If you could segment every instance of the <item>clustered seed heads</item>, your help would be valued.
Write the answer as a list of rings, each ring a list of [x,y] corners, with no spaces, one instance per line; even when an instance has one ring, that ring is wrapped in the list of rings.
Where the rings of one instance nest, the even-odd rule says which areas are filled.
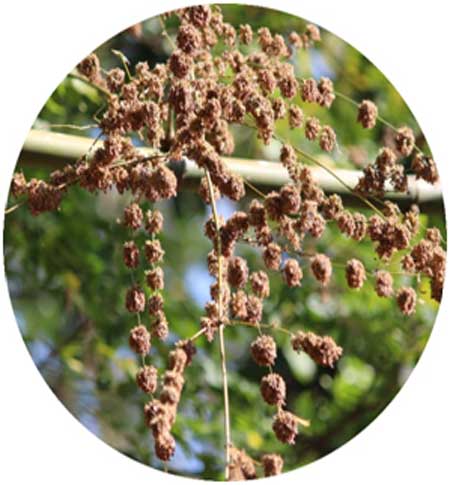
[[[341,357],[343,350],[341,347],[336,344],[332,337],[328,336],[323,337],[315,334],[312,332],[302,332],[300,331],[293,335],[291,339],[292,348],[296,351],[302,350],[306,353],[319,365],[333,368],[337,360]]]
[[[358,112],[357,121],[360,122],[363,127],[369,129],[373,128],[376,124],[378,113],[378,109],[376,105],[372,101],[368,100],[363,100],[359,105]]]
[[[262,378],[260,386],[261,393],[266,403],[272,405],[283,406],[286,396],[286,385],[282,377],[275,373],[270,373]]]
[[[252,342],[250,349],[253,358],[256,363],[261,366],[270,366],[274,365],[277,354],[276,344],[274,340],[271,336],[267,335],[262,335]]]
[[[268,373],[259,382],[263,401],[276,408],[272,428],[279,442],[294,445],[302,419],[286,410],[287,388],[283,377],[272,370],[278,354],[275,338],[262,332],[263,320],[264,300],[270,297],[270,279],[279,275],[291,292],[299,291],[308,270],[324,293],[343,265],[348,288],[360,290],[368,279],[379,297],[392,298],[406,317],[414,313],[419,302],[414,287],[398,286],[387,266],[397,252],[401,252],[401,269],[413,278],[427,277],[430,281],[432,299],[441,300],[444,280],[446,255],[438,228],[428,228],[425,237],[417,241],[420,227],[419,210],[415,205],[403,213],[392,201],[368,215],[346,209],[338,194],[328,194],[315,182],[312,170],[301,161],[306,157],[299,149],[282,141],[279,158],[291,181],[261,198],[246,199],[245,180],[231,171],[221,158],[234,152],[233,124],[251,127],[265,145],[276,136],[276,121],[285,119],[291,130],[301,130],[305,138],[331,154],[339,143],[334,128],[307,114],[310,103],[329,109],[337,96],[331,79],[299,79],[289,59],[293,50],[310,48],[322,39],[317,27],[308,23],[303,33],[292,32],[286,39],[263,26],[255,32],[247,23],[237,29],[224,21],[220,8],[205,5],[179,9],[161,17],[177,16],[179,24],[174,48],[166,63],[150,67],[146,61],[130,67],[130,75],[120,68],[104,71],[97,56],[93,53],[77,65],[78,73],[106,95],[106,107],[99,123],[104,142],[74,164],[52,172],[48,182],[16,173],[11,182],[11,196],[25,199],[33,216],[58,209],[70,186],[77,184],[88,192],[99,193],[115,188],[119,193],[131,195],[120,222],[129,232],[122,248],[124,263],[134,283],[125,292],[125,308],[138,322],[130,325],[129,346],[143,361],[136,375],[137,386],[152,398],[144,407],[145,422],[153,434],[156,456],[166,462],[174,456],[176,443],[172,432],[185,380],[184,375],[195,354],[194,338],[179,341],[169,353],[167,368],[158,379],[158,369],[147,363],[154,339],[167,339],[170,326],[164,310],[164,216],[155,204],[175,197],[181,188],[168,162],[191,158],[204,175],[199,184],[199,196],[213,211],[203,228],[212,247],[206,258],[209,273],[214,279],[195,339],[203,336],[211,343],[228,325],[241,324],[256,328],[260,335],[250,344],[250,354],[258,366],[268,367]],[[438,180],[436,163],[417,148],[413,131],[405,125],[394,132],[393,146],[382,146],[373,162],[367,165],[353,192],[366,202],[368,197],[383,197],[388,187],[398,192],[408,192],[408,180],[402,159],[411,156],[411,169],[416,177],[434,185]],[[383,269],[368,270],[356,256],[340,266],[332,258],[332,251],[311,253],[304,249],[321,238],[329,224],[335,224],[344,238],[371,243]],[[292,349],[305,352],[317,365],[333,368],[344,351],[332,338],[305,331],[292,332],[282,329],[291,335]],[[256,477],[255,463],[246,452],[227,443],[229,479],[252,479]],[[355,121],[370,130],[382,122],[375,102],[365,99],[359,105]],[[265,477],[282,473],[283,457],[268,453],[260,458]],[[222,197],[243,203],[227,220],[216,214],[215,201]],[[235,250],[243,243],[253,246],[261,254],[261,268],[254,268]],[[151,148],[145,155],[132,144],[136,135]],[[211,50],[222,39],[224,47],[218,54]],[[240,45],[253,46],[249,55],[240,51]]]

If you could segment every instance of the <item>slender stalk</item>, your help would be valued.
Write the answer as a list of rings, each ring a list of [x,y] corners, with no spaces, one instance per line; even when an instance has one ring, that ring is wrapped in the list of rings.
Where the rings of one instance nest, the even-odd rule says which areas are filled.
[[[168,33],[166,29],[165,23],[161,16],[159,16],[159,22],[161,27],[162,33],[162,34],[168,41],[172,49],[176,50],[176,45]]]
[[[266,194],[265,194],[254,186],[254,185],[247,180],[243,177],[244,184],[246,185],[259,196],[264,199],[266,198]]]
[[[80,131],[85,131],[91,129],[98,128],[98,124],[77,125],[71,124],[50,124],[49,127],[53,129],[55,128],[58,129],[70,129]]]
[[[319,160],[308,153],[297,147],[293,146],[293,148],[297,153],[323,169],[339,182],[340,184],[352,194],[361,200],[365,204],[373,210],[384,219],[386,218],[383,213],[371,202],[365,197],[355,190],[349,185],[333,170]],[[277,139],[281,144],[286,142],[283,138],[274,133],[273,138]]]
[[[225,449],[225,480],[229,480],[230,452],[232,445],[231,438],[230,415],[229,402],[228,385],[227,378],[226,357],[224,337],[224,324],[220,324],[219,329],[219,338],[221,361],[221,367],[223,379],[224,414]]]
[[[359,103],[350,97],[338,91],[334,90],[334,95],[335,93],[336,97],[341,99],[347,102],[357,108],[359,107]],[[385,118],[378,114],[377,115],[377,119],[380,123],[394,131],[396,133],[398,133],[398,128],[397,128]],[[417,152],[422,153],[424,152],[415,144],[414,143],[414,147]],[[301,83],[305,80],[301,78],[297,78]]]
[[[128,66],[129,65],[129,61],[127,58],[120,50],[112,49],[111,52],[121,60],[124,69],[128,79],[130,81],[132,80],[132,76]]]
[[[261,328],[264,328],[269,329],[283,333],[292,337],[293,333],[284,327],[273,324],[262,324],[264,323],[254,324],[252,323],[239,320],[231,320],[230,323],[235,326],[237,325],[242,326],[250,327],[260,331]]]
[[[193,336],[189,338],[190,341],[194,341],[195,340],[205,333],[206,329],[205,327],[194,334]]]
[[[26,202],[26,200],[24,200],[10,207],[5,209],[5,215],[7,215],[13,212],[17,209],[24,205]]]
[[[97,84],[93,83],[85,77],[74,72],[68,73],[68,77],[82,81],[86,84],[92,87],[93,87],[103,94],[109,98],[111,94],[108,90]]]
[[[346,101],[347,102],[358,108],[359,107],[359,103],[348,96],[338,91],[334,91],[335,95],[339,98]],[[383,117],[381,115],[377,115],[377,120],[381,122],[381,123],[395,132],[398,132],[398,129],[391,123]],[[419,151],[420,151],[418,147],[416,145],[415,148]]]
[[[216,248],[218,260],[218,303],[219,325],[219,343],[221,362],[221,368],[223,384],[224,416],[225,453],[225,480],[229,479],[230,456],[230,452],[232,445],[231,438],[230,415],[227,369],[226,362],[226,352],[225,347],[224,332],[222,296],[223,274],[221,249],[220,228],[219,219],[215,202],[214,193],[214,189],[209,171],[205,169],[213,216],[216,229]]]

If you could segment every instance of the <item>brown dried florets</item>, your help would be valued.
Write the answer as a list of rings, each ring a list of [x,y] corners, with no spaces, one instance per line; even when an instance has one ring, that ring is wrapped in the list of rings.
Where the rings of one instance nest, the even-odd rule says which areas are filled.
[[[276,344],[274,340],[271,336],[267,335],[262,335],[252,342],[250,349],[253,358],[258,365],[265,366],[270,366],[274,364],[277,356],[277,351]]]
[[[218,322],[208,317],[202,317],[200,321],[200,326],[203,331],[204,329],[204,334],[208,342],[212,342],[216,333],[218,329]]]
[[[376,124],[378,113],[378,109],[376,105],[372,101],[368,100],[363,100],[359,105],[358,110],[357,121],[365,128],[369,129],[373,128]]]
[[[248,279],[249,272],[248,267],[246,260],[240,257],[234,257],[229,260],[228,265],[228,271],[227,275],[228,283],[233,287],[239,288],[244,287]]]
[[[263,309],[263,304],[262,300],[255,295],[251,295],[247,297],[246,309],[247,315],[245,320],[250,323],[257,324],[261,322]]]
[[[187,357],[186,366],[190,365],[193,359],[193,358],[197,352],[197,350],[193,342],[189,339],[184,339],[186,340],[181,340],[176,343],[176,348],[183,350]]]
[[[362,262],[358,260],[353,258],[347,262],[346,269],[346,277],[349,288],[358,289],[362,288],[363,284],[366,279],[366,274],[364,266]]]
[[[341,356],[343,351],[341,347],[337,345],[333,339],[329,336],[322,337],[311,332],[303,332],[299,331],[291,337],[291,344],[294,350],[297,351],[303,350],[305,352],[319,365],[333,368],[336,362]]]
[[[415,138],[412,129],[406,126],[403,126],[397,130],[395,138],[395,142],[396,148],[401,155],[405,156],[409,156],[412,152],[414,148],[415,142]]]
[[[184,8],[182,13],[184,18],[191,23],[196,27],[202,29],[208,26],[213,19],[213,16],[210,5],[198,5],[196,6]],[[217,16],[215,18],[215,23],[219,20]],[[221,13],[220,16],[221,19]]]
[[[145,271],[146,282],[150,289],[154,291],[159,290],[164,290],[164,273],[162,267],[158,267],[151,270]]]
[[[131,329],[129,337],[129,344],[131,349],[138,354],[145,355],[150,351],[151,345],[150,334],[144,325],[138,325]]]
[[[178,46],[181,50],[187,54],[192,54],[201,47],[202,40],[200,32],[191,24],[185,24],[180,25],[176,41]]]
[[[403,257],[401,262],[402,266],[403,269],[407,272],[414,272],[415,270],[415,264],[414,260],[410,254],[408,254]]]
[[[387,271],[383,270],[378,270],[375,275],[375,289],[378,296],[383,297],[390,297],[393,293],[393,278],[391,274]]]
[[[161,311],[154,316],[155,317],[154,321],[151,326],[151,335],[156,338],[160,340],[164,340],[168,337],[169,331],[169,325],[166,317],[164,313]]]
[[[378,169],[383,175],[384,177],[388,177],[391,173],[395,165],[397,158],[396,154],[391,148],[387,147],[382,147],[379,152],[376,159],[376,165]]]
[[[158,374],[157,369],[153,366],[144,366],[139,369],[136,375],[136,382],[139,387],[146,393],[151,394],[155,392],[157,388],[158,378]]]
[[[146,231],[150,234],[157,234],[161,232],[163,228],[164,221],[164,217],[160,211],[156,209],[152,211],[147,211],[145,215],[145,227]]]
[[[254,463],[250,456],[243,450],[238,449],[232,446],[230,450],[229,480],[234,481],[248,480],[256,478],[256,471]]]
[[[301,93],[303,101],[311,103],[317,102],[320,98],[320,93],[317,86],[317,82],[312,78],[310,79],[306,79],[303,81],[301,89],[302,91]]]
[[[320,130],[321,127],[320,122],[316,117],[309,117],[306,119],[305,128],[305,135],[308,140],[315,140],[319,134]]]
[[[165,461],[169,461],[173,456],[175,452],[176,444],[175,440],[172,435],[168,432],[160,434],[156,437],[155,442],[155,451],[156,455],[160,460]]]
[[[390,175],[390,180],[395,190],[399,192],[408,192],[408,181],[407,176],[404,169],[404,165],[396,164],[393,168]]]
[[[124,209],[124,225],[134,230],[136,230],[140,228],[142,224],[143,220],[143,214],[142,210],[137,203],[132,203]]]
[[[149,314],[155,316],[160,312],[163,310],[164,303],[164,299],[162,295],[158,293],[156,293],[149,298],[148,303],[148,308]]]
[[[332,194],[323,201],[320,209],[323,216],[326,220],[332,220],[337,219],[340,214],[343,210],[343,205],[342,200],[340,196],[336,194]]]
[[[139,264],[139,249],[134,241],[128,241],[124,243],[123,250],[123,257],[125,265],[130,268],[137,268]]]
[[[410,287],[403,287],[398,290],[396,297],[398,306],[403,314],[408,316],[413,314],[415,311],[417,298],[416,293],[414,289]]]
[[[187,364],[187,356],[185,351],[181,348],[177,348],[169,353],[169,362],[168,369],[176,373],[183,373],[185,368]],[[170,384],[172,381],[178,379],[167,371],[164,377],[165,377],[165,384]],[[181,381],[179,386],[182,386]]]
[[[283,469],[284,462],[281,456],[277,454],[266,454],[261,457],[261,461],[263,468],[265,477],[275,476],[281,474]]]
[[[24,175],[23,172],[16,172],[13,177],[11,184],[11,192],[12,196],[16,198],[26,193],[27,189],[27,183]]]
[[[291,287],[301,286],[301,281],[303,277],[303,273],[301,268],[297,260],[293,259],[288,259],[285,263],[283,271],[284,278],[288,286]]]
[[[327,286],[331,278],[332,270],[332,266],[331,261],[327,255],[321,254],[316,254],[311,261],[311,269],[315,277],[323,286]]]
[[[124,83],[125,79],[125,73],[122,69],[118,68],[114,68],[107,72],[106,80],[107,88],[113,93],[118,93],[121,89]]]
[[[172,73],[178,78],[183,78],[187,77],[192,70],[193,66],[193,59],[188,55],[181,50],[175,50],[171,55],[168,62],[169,68]]]
[[[62,200],[62,191],[55,187],[43,181],[33,178],[27,183],[28,206],[33,216],[36,216],[43,212],[52,211],[57,210]]]
[[[284,380],[279,374],[273,373],[269,373],[261,379],[260,388],[261,394],[267,404],[281,406],[284,404],[286,397],[286,385]]]
[[[338,227],[341,233],[345,234],[346,236],[351,237],[355,229],[355,223],[352,215],[349,211],[345,210],[346,211],[341,212],[337,220]]]
[[[279,198],[280,206],[282,213],[290,215],[298,213],[300,209],[301,201],[301,197],[299,189],[293,185],[285,185],[280,189]]]
[[[243,24],[245,25],[240,25],[239,32],[239,38],[240,42],[246,45],[248,45],[252,42],[253,36],[253,32],[251,26],[247,24]]]
[[[284,144],[280,152],[280,160],[285,167],[289,170],[289,168],[294,166],[296,165],[298,161],[297,156],[295,150],[292,146],[288,144]]]
[[[230,304],[231,314],[234,318],[245,321],[247,320],[247,306],[248,300],[247,295],[244,291],[240,290],[232,294]]]
[[[304,119],[304,115],[302,110],[299,106],[291,104],[289,107],[288,114],[289,124],[290,128],[297,128],[302,126]]]
[[[321,41],[321,36],[319,28],[316,25],[312,24],[307,24],[306,29],[306,35],[309,37],[310,41],[317,42]]]
[[[437,167],[433,159],[424,155],[420,153],[416,153],[414,157],[412,162],[411,167],[415,174],[418,179],[420,178],[430,183],[430,184],[434,184],[439,181],[439,176],[437,171]]]
[[[283,97],[290,99],[294,97],[298,93],[299,84],[295,76],[294,70],[291,64],[282,63],[277,65],[277,70],[276,74],[278,79],[278,86]]]
[[[126,302],[125,300],[127,310],[132,313],[139,313],[144,311],[145,307],[145,294],[139,286],[133,286],[127,291],[126,296]]]
[[[271,243],[266,246],[263,252],[263,257],[265,265],[268,269],[277,270],[279,269],[281,262],[281,249],[279,245],[275,243]]]
[[[272,191],[265,197],[264,204],[268,217],[273,220],[278,221],[282,218],[283,212],[281,202],[281,198],[279,193],[275,191]]]
[[[441,233],[439,229],[435,227],[431,228],[427,228],[425,236],[425,238],[431,242],[435,245],[439,245],[442,241],[442,237]]]
[[[333,81],[326,77],[321,77],[318,84],[319,96],[317,101],[321,106],[325,106],[326,108],[330,108],[335,98]]]
[[[100,64],[97,54],[92,53],[80,62],[77,66],[78,71],[92,82],[95,84],[102,84],[103,80],[102,81],[101,74]]]
[[[298,49],[304,47],[304,43],[301,36],[298,33],[294,31],[289,34],[288,39],[292,46]]]
[[[259,298],[268,298],[270,294],[270,283],[268,275],[263,271],[253,272],[250,276],[250,282],[252,290]]]
[[[363,214],[359,213],[353,213],[353,220],[354,226],[353,231],[351,235],[352,239],[357,240],[355,241],[360,241],[365,237],[367,230],[367,222],[366,218]]]
[[[295,444],[295,441],[298,434],[298,418],[290,412],[282,410],[279,410],[277,414],[274,417],[273,425],[272,427],[278,440],[284,443],[292,445]]]
[[[274,91],[277,85],[277,81],[275,76],[271,69],[262,69],[258,71],[258,83],[261,89],[264,94],[268,94]]]
[[[148,264],[154,264],[162,260],[165,253],[161,246],[160,240],[154,239],[156,240],[147,240],[145,243],[145,254]]]
[[[319,142],[320,146],[324,151],[331,152],[334,148],[336,144],[336,135],[334,131],[330,126],[326,125],[322,127],[322,129]]]

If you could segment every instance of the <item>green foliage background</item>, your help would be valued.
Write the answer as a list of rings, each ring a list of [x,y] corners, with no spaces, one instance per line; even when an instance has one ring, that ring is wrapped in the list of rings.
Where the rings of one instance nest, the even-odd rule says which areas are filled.
[[[94,196],[73,188],[59,211],[34,218],[23,208],[7,217],[5,228],[5,260],[7,277],[17,320],[34,361],[53,392],[78,419],[104,441],[132,458],[161,469],[161,463],[152,455],[152,439],[142,420],[142,408],[147,399],[135,387],[134,378],[138,363],[127,347],[128,330],[137,322],[124,310],[124,294],[131,280],[122,263],[122,243],[130,236],[116,221],[130,197],[113,193]],[[331,286],[324,292],[309,274],[306,261],[301,262],[306,274],[301,289],[286,289],[279,275],[271,274],[271,296],[264,308],[264,322],[278,322],[290,329],[309,329],[320,334],[331,334],[344,349],[344,355],[335,370],[319,369],[307,356],[293,353],[285,336],[278,334],[279,352],[275,370],[284,376],[288,385],[288,409],[312,421],[311,427],[302,431],[295,447],[278,444],[271,430],[272,409],[264,404],[259,394],[259,380],[264,371],[253,364],[248,349],[256,331],[248,328],[226,328],[226,341],[230,379],[232,438],[236,446],[245,447],[254,458],[265,452],[282,453],[288,470],[309,463],[339,447],[370,423],[393,398],[417,362],[429,336],[438,306],[430,300],[428,281],[411,281],[396,275],[396,286],[406,282],[416,287],[421,299],[416,315],[407,319],[398,311],[394,301],[376,297],[370,277],[362,291],[347,290],[341,265],[351,256],[363,260],[369,271],[381,267],[369,242],[351,243],[330,224],[319,243],[307,238],[304,249],[328,253],[336,262]],[[210,281],[204,259],[211,246],[201,229],[208,213],[195,192],[185,190],[173,201],[157,204],[167,220],[162,242],[165,249],[166,308],[171,327],[170,343],[197,332]],[[222,479],[223,413],[218,344],[198,340],[199,354],[185,376],[187,380],[174,432],[179,445],[170,472],[210,479]],[[377,102],[381,113],[395,125],[408,124],[418,133],[418,145],[426,145],[418,126],[401,97],[376,67],[357,51],[331,33],[322,31],[323,41],[319,48],[296,54],[293,60],[301,77],[327,75],[333,79],[336,89],[358,101],[367,97]],[[373,159],[381,142],[390,136],[380,125],[368,132],[355,123],[355,108],[338,98],[330,110],[301,104],[307,114],[313,114],[335,127],[340,145],[332,160],[320,153],[315,154],[331,166],[351,168]],[[79,81],[68,77],[58,86],[35,121],[35,127],[51,130],[54,123],[88,124],[101,105],[99,93]],[[105,69],[120,64],[110,49],[120,49],[133,63],[146,59],[151,66],[166,59],[170,48],[162,37],[157,18],[143,23],[144,37],[139,40],[124,31],[97,49]],[[306,21],[277,11],[239,5],[223,5],[225,19],[237,27],[243,18],[256,29],[264,25],[286,36],[291,30],[302,31]],[[236,155],[254,158],[276,159],[280,145],[262,146],[251,131],[241,128],[236,133]],[[281,121],[278,131],[312,154],[318,149],[298,131],[293,135]],[[421,215],[421,223],[445,229],[442,207]],[[237,251],[248,259],[252,270],[263,268],[258,252],[240,244]],[[150,356],[156,366],[164,368],[168,346],[156,342]],[[48,169],[25,167],[26,177],[47,175]],[[236,205],[220,200],[219,211],[227,215]],[[389,267],[399,268],[398,256]]]

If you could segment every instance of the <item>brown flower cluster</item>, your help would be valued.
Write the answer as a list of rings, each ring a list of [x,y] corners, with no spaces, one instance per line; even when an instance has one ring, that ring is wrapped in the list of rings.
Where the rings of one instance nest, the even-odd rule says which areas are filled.
[[[301,350],[308,354],[318,365],[333,368],[336,362],[342,356],[343,349],[335,343],[335,341],[329,336],[322,337],[311,332],[302,332],[300,331],[293,335],[291,339],[292,348],[296,351],[300,351]]]
[[[441,301],[446,256],[438,229],[428,229],[424,238],[416,242],[420,227],[418,208],[414,206],[404,213],[390,201],[370,215],[347,210],[338,194],[326,194],[316,182],[311,169],[303,163],[302,151],[283,142],[279,159],[290,175],[290,182],[260,198],[245,201],[226,221],[216,214],[215,201],[224,196],[239,202],[246,196],[245,180],[231,171],[221,158],[234,152],[233,124],[254,128],[262,143],[269,144],[275,136],[276,122],[284,118],[291,130],[301,130],[305,138],[330,154],[338,144],[334,128],[305,113],[310,102],[329,109],[336,97],[332,81],[328,78],[299,80],[289,59],[294,49],[307,48],[320,41],[320,31],[309,23],[303,33],[292,32],[286,39],[264,27],[254,32],[247,23],[236,29],[224,20],[220,8],[201,5],[170,12],[179,19],[176,46],[165,64],[137,63],[130,75],[118,67],[105,72],[94,53],[77,65],[78,73],[104,93],[107,105],[99,124],[104,140],[100,147],[94,147],[75,164],[53,172],[48,182],[34,178],[28,181],[23,173],[15,173],[10,187],[13,197],[25,197],[32,215],[57,210],[69,187],[76,184],[93,194],[115,189],[121,194],[128,192],[133,200],[124,209],[122,222],[130,233],[123,245],[123,260],[136,282],[125,293],[125,308],[138,319],[129,336],[129,347],[144,360],[136,375],[136,385],[152,398],[144,407],[145,421],[154,438],[156,455],[165,462],[172,458],[176,445],[172,432],[185,380],[184,374],[195,353],[194,338],[178,342],[170,353],[168,366],[158,387],[158,369],[145,362],[155,338],[165,340],[170,332],[164,309],[164,251],[160,237],[165,220],[154,204],[176,196],[180,187],[172,166],[185,157],[193,160],[205,175],[200,182],[199,195],[212,209],[212,216],[204,223],[204,233],[213,246],[207,257],[208,272],[214,278],[197,337],[202,335],[210,342],[228,326],[242,324],[258,330],[260,335],[250,344],[250,354],[256,364],[269,369],[259,382],[263,401],[276,407],[272,428],[279,442],[295,444],[299,426],[306,422],[285,409],[287,397],[286,381],[273,370],[277,356],[276,339],[262,332],[264,301],[270,297],[270,275],[279,275],[291,291],[299,291],[308,271],[322,288],[330,287],[334,269],[331,256],[318,252],[312,254],[305,250],[323,235],[328,224],[335,224],[342,235],[357,242],[370,241],[383,266],[390,262],[395,253],[402,252],[402,268],[407,274],[430,278],[432,298]],[[403,193],[409,189],[403,158],[411,156],[411,168],[417,177],[433,184],[439,179],[434,161],[419,151],[411,128],[402,127],[395,131],[392,147],[382,147],[373,163],[366,166],[354,191],[363,201],[384,196],[388,187]],[[343,265],[348,287],[359,290],[371,276],[377,296],[394,299],[403,315],[413,315],[418,303],[415,289],[406,286],[396,287],[393,275],[385,268],[367,272],[363,262],[353,257]],[[330,337],[301,331],[290,335],[292,348],[307,353],[318,365],[333,368],[344,350]],[[244,450],[229,445],[229,479],[239,480],[257,478],[255,463]],[[359,103],[356,121],[368,129],[376,127],[379,108],[370,99]],[[264,476],[278,475],[283,469],[283,459],[278,454],[265,454],[260,458]],[[236,250],[243,243],[255,246],[266,269],[253,268]],[[132,136],[136,135],[151,148],[145,155],[132,144]],[[239,45],[254,46],[244,54]],[[221,42],[224,47],[213,54],[212,49]],[[149,326],[141,322],[149,317]]]
[[[169,353],[169,364],[167,369],[164,374],[162,387],[159,395],[159,399],[154,398],[144,406],[145,423],[151,429],[155,443],[155,455],[164,462],[170,460],[175,452],[175,440],[171,433],[171,429],[175,423],[178,404],[180,400],[184,384],[184,373],[185,369],[191,362],[196,350],[191,341],[178,341],[175,349]],[[151,393],[155,392],[156,388],[155,384]]]

